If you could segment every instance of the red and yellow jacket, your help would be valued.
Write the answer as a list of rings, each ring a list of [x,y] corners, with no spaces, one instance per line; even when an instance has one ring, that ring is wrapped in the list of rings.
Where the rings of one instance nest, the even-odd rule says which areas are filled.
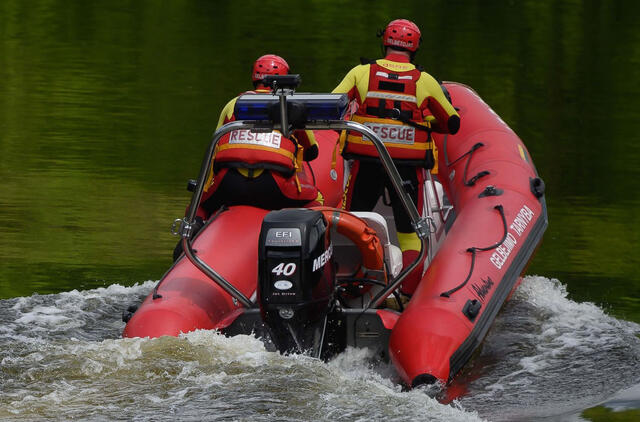
[[[459,115],[446,97],[437,81],[430,75],[416,68],[407,57],[397,54],[390,54],[383,59],[379,59],[372,63],[355,66],[332,92],[337,93],[347,93],[351,101],[356,101],[357,109],[350,119],[371,128],[383,141],[392,158],[414,164],[431,161],[430,165],[437,164],[435,148],[428,132],[432,130],[443,133],[456,133],[459,127]],[[371,142],[356,133],[348,133],[343,153],[347,155],[377,157],[377,151]],[[416,128],[414,124],[419,124],[427,130]],[[415,123],[408,125],[407,121]]]
[[[253,133],[247,129],[235,130],[223,136],[219,141],[216,147],[213,163],[205,189],[206,191],[212,184],[214,175],[220,168],[231,167],[237,168],[242,174],[255,177],[265,170],[271,170],[276,171],[287,177],[292,176],[302,169],[302,161],[312,161],[318,154],[318,146],[312,131],[296,130],[288,139],[276,130],[264,133]],[[216,130],[225,124],[235,120],[234,109],[238,96],[227,103],[221,113]],[[269,89],[258,89],[245,93],[270,93]]]

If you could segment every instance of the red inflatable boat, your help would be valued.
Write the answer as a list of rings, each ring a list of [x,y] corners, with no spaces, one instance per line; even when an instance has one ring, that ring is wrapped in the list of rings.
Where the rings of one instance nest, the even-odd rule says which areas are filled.
[[[544,186],[522,141],[471,88],[455,83],[444,83],[462,119],[461,130],[455,135],[435,135],[439,164],[438,181],[427,177],[424,215],[419,215],[402,188],[401,180],[383,144],[370,128],[341,119],[348,104],[341,94],[297,94],[283,88],[276,94],[241,96],[235,109],[238,119],[217,131],[202,165],[190,209],[198,204],[216,143],[225,134],[238,129],[287,131],[293,126],[316,130],[321,153],[311,164],[316,183],[324,195],[326,208],[267,210],[246,206],[224,208],[210,218],[196,235],[191,235],[195,212],[178,222],[185,252],[166,273],[142,304],[125,312],[124,337],[144,337],[173,336],[198,329],[217,329],[228,335],[249,334],[260,336],[271,351],[304,353],[327,359],[349,346],[370,348],[383,358],[390,359],[407,386],[449,381],[459,372],[477,348],[532,257],[547,226]],[[417,261],[403,269],[400,249],[393,244],[393,224],[376,212],[350,212],[339,209],[348,166],[336,152],[337,130],[359,130],[375,143],[380,159],[413,222],[424,247]],[[422,281],[405,307],[396,290],[407,274],[423,260],[427,265]],[[306,106],[304,117],[290,115],[292,111]]]

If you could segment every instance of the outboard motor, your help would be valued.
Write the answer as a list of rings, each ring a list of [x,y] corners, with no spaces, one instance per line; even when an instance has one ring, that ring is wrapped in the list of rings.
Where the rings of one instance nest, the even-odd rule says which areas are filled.
[[[335,270],[332,258],[332,246],[329,231],[322,213],[311,209],[287,209],[271,212],[264,217],[259,242],[259,277],[258,298],[263,319],[271,334],[271,339],[280,352],[309,353],[316,358],[320,356],[325,335],[327,315],[331,309],[335,284]]]

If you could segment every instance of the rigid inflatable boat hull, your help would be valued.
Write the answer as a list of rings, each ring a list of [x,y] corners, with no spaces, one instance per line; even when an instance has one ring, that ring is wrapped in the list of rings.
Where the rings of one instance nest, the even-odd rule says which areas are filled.
[[[435,140],[439,153],[439,177],[455,209],[456,217],[441,247],[431,263],[409,304],[392,331],[389,347],[389,353],[400,375],[409,386],[436,380],[447,382],[458,373],[482,340],[499,310],[516,284],[540,241],[547,224],[546,208],[535,169],[524,146],[518,137],[482,100],[474,91],[464,85],[448,83],[447,88],[461,116],[461,130],[455,135],[436,135]]]
[[[197,268],[183,255],[162,278],[154,290],[143,302],[128,322],[123,333],[123,337],[157,337],[165,335],[173,336],[199,329],[221,329],[231,324],[235,318],[242,313],[242,306]],[[258,275],[258,239],[263,218],[269,211],[247,206],[236,206],[222,212],[215,218],[211,219],[195,238],[193,246],[199,256],[212,268],[230,282],[248,298],[255,298]],[[343,159],[336,151],[337,134],[333,131],[318,131],[314,133],[319,146],[319,157],[311,163],[313,176],[317,186],[324,195],[325,205],[337,206],[342,201]]]
[[[199,329],[213,329],[220,328],[221,322],[242,306],[197,268],[183,255],[165,275],[160,281],[152,293],[146,298],[127,324],[123,333],[123,337],[157,337],[165,335],[173,336]],[[222,212],[215,218],[210,220],[194,240],[193,248],[199,256],[227,280],[232,280],[235,287],[248,297],[255,296],[257,278],[258,240],[262,220],[268,211],[257,208],[244,206],[236,206]]]
[[[367,319],[360,318],[361,328],[357,326],[359,309],[345,309],[342,319],[355,321],[347,338],[361,339],[345,345],[385,347],[401,378],[408,386],[450,380],[459,372],[483,339],[500,309],[514,288],[540,242],[547,223],[543,187],[524,145],[513,131],[469,87],[447,82],[447,87],[462,119],[461,130],[455,135],[434,135],[438,149],[439,171],[438,177],[455,209],[455,219],[406,309],[400,314],[388,309],[368,310]],[[165,275],[128,322],[123,333],[124,337],[154,337],[179,334],[197,329],[219,329],[230,334],[251,333],[260,321],[260,311],[254,308],[248,311],[187,259],[183,255]],[[236,206],[222,212],[210,220],[193,241],[193,248],[198,256],[248,298],[255,299],[258,279],[258,248],[261,225],[267,211],[247,206]],[[338,207],[342,198],[344,163],[335,148],[337,135],[334,131],[316,132],[321,154],[312,164],[315,181],[325,198],[325,205]]]

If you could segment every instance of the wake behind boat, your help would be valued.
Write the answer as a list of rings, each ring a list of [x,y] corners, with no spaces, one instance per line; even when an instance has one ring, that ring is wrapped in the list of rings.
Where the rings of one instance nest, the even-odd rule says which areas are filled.
[[[444,83],[464,123],[457,135],[434,135],[438,153],[438,181],[425,172],[423,216],[418,214],[378,133],[363,124],[342,120],[348,104],[343,94],[294,94],[292,78],[271,77],[278,94],[248,95],[238,98],[235,111],[238,120],[217,129],[202,165],[187,217],[179,221],[184,252],[135,311],[127,315],[123,337],[173,336],[199,329],[217,329],[229,335],[256,334],[269,348],[283,352],[303,352],[326,360],[350,346],[371,348],[392,362],[406,386],[453,380],[476,350],[539,245],[547,225],[544,186],[522,141],[471,88],[455,83]],[[269,211],[249,206],[227,207],[212,216],[194,237],[195,215],[218,141],[226,134],[243,128],[254,132],[279,130],[286,134],[294,127],[315,130],[321,154],[310,164],[318,187],[325,197],[325,207]],[[337,151],[337,130],[357,131],[367,137],[376,147],[379,157],[423,245],[417,260],[403,269],[401,251],[391,241],[393,229],[378,212],[351,212],[339,208],[350,168]],[[421,283],[406,305],[399,295],[398,288],[409,273],[425,261]]]

